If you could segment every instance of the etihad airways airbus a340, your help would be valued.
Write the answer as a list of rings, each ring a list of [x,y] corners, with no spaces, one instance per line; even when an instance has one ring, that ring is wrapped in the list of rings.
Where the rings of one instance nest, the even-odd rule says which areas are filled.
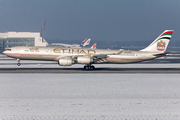
[[[158,37],[147,47],[146,48],[139,51],[134,51],[119,49],[121,50],[114,50],[83,48],[64,48],[44,47],[14,47],[6,49],[3,53],[8,56],[11,57],[16,58],[18,62],[17,65],[20,66],[20,60],[41,60],[58,61],[58,64],[62,66],[70,66],[74,64],[85,64],[84,69],[93,69],[95,68],[92,64],[110,63],[117,64],[132,63],[144,61],[157,58],[165,55],[168,53],[165,53],[167,47],[173,32],[173,30],[166,30]]]

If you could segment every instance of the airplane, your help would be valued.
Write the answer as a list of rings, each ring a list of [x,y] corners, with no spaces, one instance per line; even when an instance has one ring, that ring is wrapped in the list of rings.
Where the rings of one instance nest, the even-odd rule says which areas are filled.
[[[92,48],[96,49],[97,43],[94,43],[91,48]]]
[[[134,63],[153,59],[161,57],[167,55],[166,49],[173,33],[173,30],[166,30],[158,37],[147,47],[141,50],[137,51],[124,50],[122,49],[118,50],[102,49],[82,48],[66,48],[46,47],[30,47],[26,46],[12,47],[7,49],[2,53],[8,56],[14,58],[16,58],[18,62],[17,65],[20,66],[20,60],[42,60],[57,61],[60,66],[70,66],[74,64],[85,64],[84,69],[89,70],[95,69],[95,67],[91,64],[99,64],[106,63],[106,64],[110,63],[117,64]]]
[[[90,42],[91,38],[87,39],[87,37],[81,44],[81,46],[85,47],[86,46],[90,44]]]
[[[88,39],[86,38],[80,45],[78,44],[71,44],[57,43],[53,43],[50,45],[55,46],[61,46],[69,48],[77,48],[84,47],[88,45],[89,45],[89,44],[91,40],[90,38]]]

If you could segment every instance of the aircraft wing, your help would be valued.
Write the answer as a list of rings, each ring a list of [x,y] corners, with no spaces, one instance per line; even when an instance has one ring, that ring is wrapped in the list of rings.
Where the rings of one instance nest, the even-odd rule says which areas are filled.
[[[114,53],[108,54],[110,53],[104,54],[100,54],[94,55],[92,56],[95,63],[100,63],[107,62],[107,59],[105,59],[109,56],[107,55],[117,55],[123,53],[124,51],[125,50],[121,49],[116,53]]]
[[[106,53],[102,54],[88,55],[79,55],[73,56],[69,56],[69,58],[73,58],[74,60],[78,60],[77,59],[79,56],[84,57],[89,57],[94,59],[92,60],[96,63],[100,63],[107,62],[107,59],[105,59],[109,56],[107,55],[115,55],[123,53],[124,51],[125,50],[121,49],[116,53]]]

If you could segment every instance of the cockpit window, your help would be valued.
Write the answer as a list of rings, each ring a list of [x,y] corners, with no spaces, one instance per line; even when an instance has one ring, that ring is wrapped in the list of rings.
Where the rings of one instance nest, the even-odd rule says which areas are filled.
[[[5,49],[5,51],[11,51],[11,49]]]

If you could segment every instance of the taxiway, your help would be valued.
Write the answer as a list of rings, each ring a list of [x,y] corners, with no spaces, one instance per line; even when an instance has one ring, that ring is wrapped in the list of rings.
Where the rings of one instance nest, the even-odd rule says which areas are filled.
[[[175,73],[179,74],[180,72],[180,54],[177,54],[177,53],[165,58],[160,58],[148,61],[140,62],[142,63],[128,64],[94,64],[95,68],[94,70],[85,70],[83,69],[83,65],[79,64],[73,65],[74,66],[69,66],[63,67],[65,66],[59,66],[57,62],[51,61],[39,61],[33,60],[35,61],[27,60],[22,60],[21,62],[21,66],[18,66],[16,65],[17,63],[16,59],[10,58],[4,55],[0,55],[0,73],[59,73],[85,73],[97,73],[95,74],[102,73]]]
[[[175,73],[180,74],[180,68],[97,68],[94,70],[85,70],[82,68],[0,68],[0,73],[65,73],[69,74],[74,73],[93,73],[97,74],[102,73]]]

